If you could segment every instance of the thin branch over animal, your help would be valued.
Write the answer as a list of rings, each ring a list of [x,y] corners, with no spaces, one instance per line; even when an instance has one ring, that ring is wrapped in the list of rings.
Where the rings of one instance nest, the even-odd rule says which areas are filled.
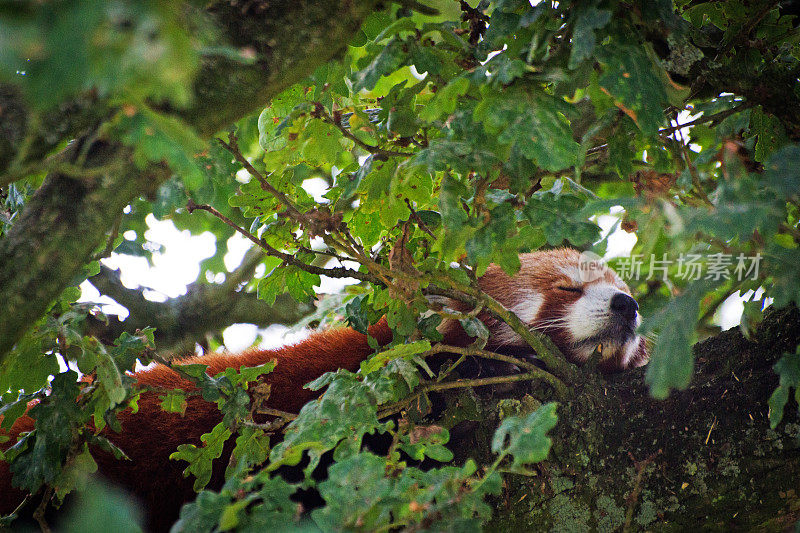
[[[493,264],[479,281],[480,288],[519,316],[526,325],[547,334],[571,362],[582,363],[599,353],[599,367],[608,372],[646,364],[647,356],[644,339],[635,333],[640,320],[637,304],[625,283],[611,270],[603,266],[589,278],[581,272],[581,255],[574,249],[558,249],[520,255],[521,268],[515,276],[509,276]],[[199,436],[210,431],[223,418],[216,406],[195,394],[187,398],[188,404],[184,416],[162,411],[157,391],[145,390],[140,397],[138,413],[121,412],[118,416],[123,432],[104,430],[104,434],[130,457],[130,461],[118,461],[107,451],[92,449],[101,475],[135,495],[146,509],[151,530],[166,530],[177,518],[181,505],[193,499],[192,480],[182,477],[183,465],[168,458],[183,443],[201,444]],[[343,368],[355,372],[362,361],[374,353],[367,336],[348,328],[339,328],[315,333],[302,342],[274,350],[253,349],[237,354],[211,354],[185,359],[179,363],[197,363],[207,365],[207,374],[213,376],[229,368],[258,365],[274,360],[278,361],[274,371],[262,379],[272,387],[267,407],[293,413],[320,394],[302,387],[324,373]],[[490,332],[487,348],[498,352],[536,358],[522,338],[504,323],[484,312],[477,316],[485,322]],[[195,389],[195,385],[167,366],[157,365],[133,375],[141,387]],[[0,462],[0,514],[11,513],[26,495],[13,487],[8,463]],[[439,327],[447,344],[465,346],[471,341],[457,321],[446,321]],[[34,420],[23,415],[13,425],[3,449],[13,446],[21,434],[34,430]],[[381,346],[391,342],[392,334],[384,319],[369,328],[369,333]],[[220,481],[231,450],[228,446],[216,463],[213,480]],[[446,306],[463,310],[464,304],[445,299]]]

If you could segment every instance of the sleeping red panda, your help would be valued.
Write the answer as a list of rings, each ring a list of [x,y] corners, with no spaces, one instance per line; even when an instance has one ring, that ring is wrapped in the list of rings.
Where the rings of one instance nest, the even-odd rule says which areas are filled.
[[[644,340],[634,332],[640,321],[637,304],[623,281],[611,270],[603,266],[588,279],[580,270],[580,254],[569,248],[520,255],[521,270],[511,278],[493,264],[479,281],[480,287],[531,326],[548,334],[569,359],[577,363],[587,360],[598,346],[602,346],[601,367],[609,371],[644,365],[648,361]],[[103,433],[130,456],[131,461],[121,461],[99,449],[92,450],[100,471],[105,477],[135,495],[147,511],[149,530],[167,530],[177,519],[181,505],[193,499],[192,481],[181,474],[186,465],[168,458],[182,443],[201,444],[199,436],[210,431],[222,418],[215,404],[206,402],[198,395],[188,396],[185,415],[162,412],[157,392],[145,391],[138,402],[140,413],[123,412],[118,415],[122,428],[121,434],[107,430]],[[367,336],[348,328],[339,328],[315,333],[300,343],[275,350],[249,350],[239,354],[210,354],[179,361],[208,365],[207,373],[212,376],[230,367],[254,366],[276,359],[277,367],[263,379],[272,386],[268,406],[293,413],[319,394],[301,387],[326,372],[341,368],[356,371],[362,361],[374,352],[367,341]],[[483,313],[481,318],[490,330],[489,349],[522,352],[529,350],[520,337],[505,324]],[[190,390],[195,386],[165,365],[135,373],[138,384]],[[23,492],[12,488],[8,464],[0,461],[0,516],[12,512],[24,498]],[[462,344],[466,341],[464,331],[456,322],[443,324],[444,343]],[[24,415],[15,422],[10,432],[11,440],[1,445],[6,450],[21,433],[33,430],[33,421]],[[370,335],[382,346],[391,341],[392,334],[384,319],[369,328]],[[227,447],[222,457],[215,462],[214,479],[221,479],[231,449]]]

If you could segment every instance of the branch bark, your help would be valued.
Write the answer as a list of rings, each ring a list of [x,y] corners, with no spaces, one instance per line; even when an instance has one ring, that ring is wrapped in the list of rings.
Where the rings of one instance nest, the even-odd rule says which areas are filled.
[[[241,266],[229,275],[223,284],[204,284],[196,283],[189,286],[185,295],[162,302],[155,302],[145,299],[139,291],[126,288],[121,282],[117,272],[102,265],[100,273],[89,279],[101,293],[110,297],[128,309],[129,315],[124,322],[112,318],[107,322],[96,320],[89,321],[90,333],[107,343],[113,342],[122,332],[151,326],[156,328],[155,337],[159,350],[176,354],[193,353],[195,343],[200,342],[209,334],[216,333],[233,323],[252,323],[263,327],[273,324],[293,324],[313,310],[312,306],[298,302],[286,294],[280,295],[274,305],[269,305],[252,293],[239,289],[242,282],[249,277],[264,255],[258,249],[252,249],[245,258]]]
[[[497,499],[495,516],[487,531],[590,531],[787,530],[800,519],[800,428],[796,407],[787,407],[784,421],[774,431],[769,428],[767,400],[779,381],[771,368],[784,352],[793,351],[800,339],[800,312],[795,308],[770,311],[753,339],[748,341],[737,331],[729,330],[694,346],[698,366],[691,386],[661,402],[650,397],[644,382],[645,368],[607,377],[599,391],[575,390],[574,399],[558,406],[559,423],[551,434],[554,445],[538,476],[507,475],[502,495]],[[498,422],[499,401],[495,390],[493,398],[482,398],[474,421],[462,421],[451,430],[458,460],[478,456],[483,464],[491,464],[490,437]],[[523,407],[537,402],[521,391],[536,395],[538,385],[531,382],[507,393]],[[454,413],[467,400],[463,392],[444,394]]]
[[[0,243],[0,361],[32,324],[37,321],[104,240],[107,232],[122,209],[135,198],[156,189],[170,175],[164,168],[156,167],[141,171],[132,164],[128,149],[119,144],[103,141],[91,146],[84,166],[89,168],[106,165],[113,161],[125,162],[124,168],[94,180],[75,180],[57,173],[51,174],[30,200],[23,213]],[[259,59],[252,65],[246,66],[221,57],[207,58],[195,83],[194,105],[180,113],[186,122],[207,137],[231,122],[255,110],[283,89],[302,79],[316,67],[342,52],[364,18],[375,7],[375,2],[301,0],[261,3],[258,11],[221,1],[207,10],[221,32],[233,45],[253,47]],[[18,112],[2,125],[11,131],[29,118]],[[12,158],[15,147],[3,148],[3,161]],[[83,145],[82,139],[72,145]]]

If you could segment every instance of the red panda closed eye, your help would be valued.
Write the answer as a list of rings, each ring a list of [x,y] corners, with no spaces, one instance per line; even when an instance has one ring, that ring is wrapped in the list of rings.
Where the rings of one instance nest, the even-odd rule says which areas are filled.
[[[570,360],[577,363],[587,360],[598,346],[602,346],[601,368],[611,370],[639,366],[647,362],[644,340],[634,333],[640,321],[637,305],[628,288],[613,271],[603,266],[587,278],[581,270],[580,254],[574,250],[560,249],[520,255],[521,269],[513,278],[492,264],[479,282],[481,288],[519,316],[526,324],[549,335]],[[201,444],[199,436],[210,431],[222,418],[215,404],[206,402],[198,395],[188,396],[185,416],[161,411],[158,392],[144,391],[139,402],[139,413],[123,412],[118,415],[123,432],[103,431],[106,437],[128,454],[132,461],[117,461],[108,452],[92,449],[100,473],[136,496],[147,512],[149,531],[168,530],[178,517],[181,504],[193,500],[192,480],[182,477],[183,464],[168,458],[183,443]],[[356,371],[363,360],[373,353],[366,336],[347,327],[315,333],[300,343],[275,350],[251,350],[238,354],[212,354],[187,359],[179,362],[207,364],[209,376],[227,369],[261,364],[277,359],[276,369],[263,380],[272,386],[268,406],[294,413],[319,394],[302,387],[324,373],[341,368]],[[530,349],[507,325],[486,314],[480,314],[491,333],[488,348],[526,353]],[[192,390],[194,386],[166,366],[157,365],[134,375],[140,385]],[[25,495],[12,487],[8,464],[0,461],[0,515],[13,512]],[[14,444],[20,434],[33,429],[33,421],[24,415],[16,421],[9,432],[10,440],[0,445],[4,450]],[[446,343],[456,344],[468,341],[458,322],[442,325]],[[370,328],[370,333],[382,346],[390,342],[392,335],[384,319]],[[222,457],[215,462],[214,480],[220,480],[231,450],[227,447]]]
[[[572,249],[565,248],[520,255],[521,268],[514,277],[507,276],[498,266],[491,265],[479,282],[482,289],[519,316],[521,320],[532,328],[548,334],[568,359],[575,363],[585,362],[599,346],[602,350],[598,367],[606,371],[622,370],[645,365],[648,359],[644,338],[634,333],[641,322],[637,302],[631,297],[629,288],[617,274],[603,263]],[[487,315],[480,315],[492,333],[487,348],[498,350],[529,351],[527,344],[505,324]]]

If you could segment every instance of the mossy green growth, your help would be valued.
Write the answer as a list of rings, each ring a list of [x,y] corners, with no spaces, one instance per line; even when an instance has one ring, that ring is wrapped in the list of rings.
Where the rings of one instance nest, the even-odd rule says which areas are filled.
[[[550,487],[554,493],[558,494],[564,492],[573,488],[575,483],[570,479],[566,477],[562,477],[554,474],[551,478]]]
[[[460,422],[467,420],[472,421],[482,421],[485,417],[484,408],[472,389],[462,389],[458,395],[446,395],[446,402],[447,406],[439,419],[438,424],[446,428],[450,429]]]
[[[657,516],[655,504],[650,500],[644,500],[639,507],[639,511],[635,518],[636,523],[643,527],[645,527],[656,520]]]
[[[542,406],[542,402],[539,400],[527,394],[520,399],[510,398],[498,400],[497,405],[498,415],[501,420],[509,416],[525,416],[535,411]]]
[[[590,523],[591,515],[590,509],[585,505],[581,504],[578,500],[573,500],[568,494],[557,494],[551,501],[548,510],[553,520],[553,524],[551,529],[551,533],[569,533],[586,532],[591,531]]]
[[[501,420],[511,416],[515,416],[519,415],[522,407],[522,403],[519,400],[511,398],[499,400],[497,404],[498,415]]]
[[[600,495],[596,501],[596,508],[594,512],[594,516],[597,523],[597,532],[614,532],[624,524],[625,516],[625,509],[617,505],[615,500],[611,497],[607,495]]]

